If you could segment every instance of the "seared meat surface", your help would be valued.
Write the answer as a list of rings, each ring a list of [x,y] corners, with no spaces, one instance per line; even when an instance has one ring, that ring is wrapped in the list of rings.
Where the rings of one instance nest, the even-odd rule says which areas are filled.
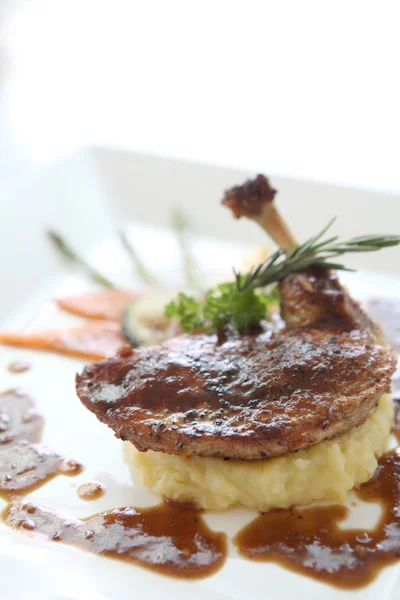
[[[215,335],[183,335],[156,347],[122,350],[116,357],[87,367],[77,379],[77,392],[84,405],[114,430],[117,437],[130,441],[141,451],[152,450],[188,455],[215,456],[236,459],[256,459],[280,455],[300,449],[336,435],[364,422],[375,411],[380,396],[391,388],[391,376],[395,367],[395,356],[378,328],[349,296],[330,272],[319,270],[289,275],[280,285],[281,311],[287,327],[280,331],[269,330],[242,336],[234,334],[222,338]]]

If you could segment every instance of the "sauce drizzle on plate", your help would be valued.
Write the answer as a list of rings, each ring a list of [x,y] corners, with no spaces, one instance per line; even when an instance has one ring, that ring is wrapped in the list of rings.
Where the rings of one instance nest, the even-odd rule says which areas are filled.
[[[31,366],[31,364],[26,361],[16,360],[9,363],[7,368],[10,373],[21,373],[30,370]]]
[[[82,468],[80,464],[73,460],[66,461],[63,456],[52,449],[38,444],[41,438],[44,423],[43,417],[37,412],[33,398],[25,392],[17,389],[8,391],[0,394],[0,497],[10,500],[17,495],[24,494],[40,486],[57,474],[72,475],[78,474]]]
[[[9,526],[49,540],[62,542],[90,552],[132,563],[136,563],[162,574],[184,578],[196,578],[208,576],[220,569],[226,559],[226,534],[211,532],[198,512],[166,503],[151,508],[141,509],[130,507],[117,508],[103,512],[82,520],[59,514],[47,508],[28,503],[15,503],[5,508],[2,515],[4,523]]]
[[[348,508],[342,505],[318,506],[307,508],[293,508],[286,510],[273,510],[261,515],[239,532],[234,541],[241,555],[257,561],[272,561],[293,570],[338,587],[347,588],[359,588],[371,582],[383,567],[400,560],[400,450],[398,449],[384,455],[380,460],[378,468],[372,480],[362,485],[356,492],[357,496],[365,502],[378,502],[382,508],[382,514],[378,524],[373,530],[343,529],[338,525],[348,516]],[[400,434],[400,402],[396,401],[396,421],[394,432]]]
[[[78,489],[78,494],[81,499],[86,500],[94,500],[99,498],[104,495],[105,491],[105,486],[98,482],[89,482],[81,485]]]
[[[224,564],[227,552],[225,534],[211,531],[197,511],[168,503],[145,509],[130,507],[116,508],[82,519],[62,515],[48,508],[23,501],[17,496],[42,484],[57,473],[78,474],[82,466],[74,460],[67,461],[54,451],[38,445],[43,427],[43,418],[37,413],[32,397],[19,389],[0,394],[0,495],[13,501],[2,512],[3,522],[8,526],[45,539],[62,542],[93,553],[140,565],[162,574],[185,578],[205,577],[214,573]],[[337,505],[272,510],[258,517],[238,533],[234,540],[240,554],[253,560],[275,562],[292,570],[341,588],[356,589],[368,584],[385,567],[400,559],[400,448],[384,455],[372,480],[362,485],[355,493],[363,502],[378,502],[382,508],[382,514],[374,530],[340,528],[349,513],[347,506]],[[377,300],[372,308],[387,330],[397,304],[389,306],[383,300]],[[396,409],[393,432],[400,442],[400,371],[392,384]],[[77,492],[83,499],[94,499],[103,493],[102,485],[95,482],[82,485]],[[400,330],[395,321],[393,334],[386,333],[400,351]]]

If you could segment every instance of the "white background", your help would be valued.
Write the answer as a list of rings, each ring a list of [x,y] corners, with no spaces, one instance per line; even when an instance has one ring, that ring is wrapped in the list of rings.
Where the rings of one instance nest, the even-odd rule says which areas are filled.
[[[128,0],[0,0],[1,36],[0,157],[0,192],[7,193],[27,182],[52,160],[73,147],[93,142],[122,146],[145,151],[213,163],[400,193],[400,129],[399,110],[400,6],[397,1],[319,0],[231,1]]]

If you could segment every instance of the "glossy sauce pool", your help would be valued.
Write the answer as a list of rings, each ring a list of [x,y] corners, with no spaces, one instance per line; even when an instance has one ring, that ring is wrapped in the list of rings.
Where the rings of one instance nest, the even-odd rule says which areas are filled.
[[[115,508],[82,520],[58,513],[50,509],[22,501],[21,496],[45,483],[57,474],[75,475],[81,472],[82,466],[75,459],[67,460],[55,451],[37,443],[41,438],[44,422],[43,417],[38,413],[33,398],[23,390],[11,390],[0,394],[0,496],[11,503],[2,512],[3,522],[14,529],[66,544],[76,546],[89,552],[139,564],[158,572],[184,578],[194,578],[207,576],[218,570],[226,559],[226,534],[212,532],[207,526],[199,512],[165,503],[145,510],[131,507]],[[87,500],[96,499],[104,493],[104,486],[96,482],[81,484],[78,490],[80,497]]]
[[[387,454],[380,459],[377,471],[373,479],[359,488],[356,493],[359,498],[367,502],[378,502],[382,508],[382,514],[378,524],[373,530],[367,531],[360,529],[342,529],[339,525],[348,515],[348,508],[342,505],[318,506],[306,509],[296,508],[285,510],[273,510],[260,516],[239,532],[234,541],[239,552],[242,556],[258,561],[271,561],[334,586],[346,588],[359,588],[372,581],[382,568],[400,560],[400,454],[398,450]]]
[[[4,523],[12,528],[27,531],[40,537],[74,546],[86,551],[129,562],[139,564],[162,574],[184,578],[197,578],[207,576],[219,570],[224,563],[227,551],[225,534],[212,532],[207,526],[199,513],[166,503],[146,509],[139,509],[131,507],[116,508],[82,520],[59,514],[49,509],[29,503],[15,503],[5,508],[2,516]]]
[[[83,467],[75,460],[67,460],[54,450],[38,443],[41,439],[44,422],[43,417],[38,413],[33,398],[23,390],[11,390],[0,394],[0,497],[9,500],[16,496],[24,494],[42,485],[57,474],[77,475]]]

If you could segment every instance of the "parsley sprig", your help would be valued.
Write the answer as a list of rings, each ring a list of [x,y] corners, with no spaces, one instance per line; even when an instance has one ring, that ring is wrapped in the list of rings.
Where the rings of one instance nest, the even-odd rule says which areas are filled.
[[[169,318],[175,319],[179,321],[183,330],[188,333],[201,330],[203,331],[220,330],[230,323],[240,331],[247,330],[265,318],[267,311],[277,304],[277,294],[275,285],[266,290],[260,291],[249,288],[238,292],[236,282],[221,284],[209,290],[204,297],[199,299],[180,292],[176,300],[170,302],[165,309],[165,315]]]

